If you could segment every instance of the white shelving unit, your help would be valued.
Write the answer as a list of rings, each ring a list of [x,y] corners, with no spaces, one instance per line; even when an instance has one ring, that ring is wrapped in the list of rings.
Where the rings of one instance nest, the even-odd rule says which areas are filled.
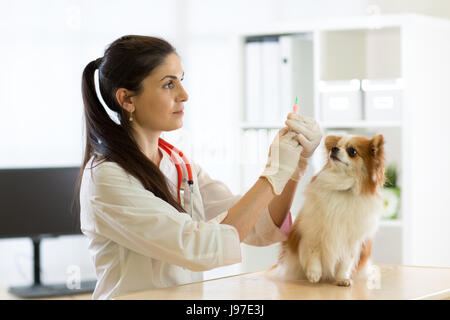
[[[310,59],[302,64],[313,66],[309,71],[293,70],[294,77],[301,76],[304,80],[292,84],[290,102],[297,94],[300,99],[300,111],[317,118],[326,136],[329,132],[342,132],[370,137],[381,132],[386,140],[386,163],[396,163],[399,171],[398,185],[401,189],[400,211],[397,220],[382,220],[374,242],[373,261],[379,263],[394,263],[412,265],[429,265],[450,266],[450,211],[445,194],[450,194],[450,154],[449,150],[450,118],[450,21],[425,16],[409,15],[386,15],[345,19],[298,21],[257,28],[238,34],[236,38],[238,77],[236,88],[240,94],[238,101],[242,115],[238,131],[243,135],[250,130],[259,131],[279,129],[284,125],[283,121],[249,123],[245,121],[246,110],[245,67],[245,47],[248,39],[294,35],[311,40],[311,53],[302,55],[302,59]],[[334,122],[322,122],[318,85],[320,81],[359,79],[386,79],[401,78],[404,82],[402,112],[402,120]],[[261,257],[263,249],[246,247],[245,252],[254,263],[243,269],[250,271],[276,263],[277,246],[273,246]],[[310,177],[321,169],[323,159],[319,150],[313,158]],[[294,201],[293,210],[300,208],[303,200],[300,189]],[[244,154],[242,147],[249,148],[241,138],[241,144],[236,146],[242,161]],[[247,192],[248,185],[242,184],[241,192]],[[246,177],[245,167],[241,166],[241,176]],[[303,101],[310,101],[310,105],[305,105]]]
[[[333,129],[333,128],[337,129],[358,128],[401,128],[402,126],[402,122],[400,121],[382,121],[384,122],[378,121],[371,121],[349,122],[322,122],[321,120],[321,127],[324,129],[329,129],[327,128]]]

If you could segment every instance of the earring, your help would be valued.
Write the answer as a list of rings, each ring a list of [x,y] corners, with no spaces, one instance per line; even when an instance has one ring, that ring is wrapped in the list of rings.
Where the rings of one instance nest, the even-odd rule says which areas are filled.
[[[132,112],[130,114],[129,121],[132,122],[133,121]]]

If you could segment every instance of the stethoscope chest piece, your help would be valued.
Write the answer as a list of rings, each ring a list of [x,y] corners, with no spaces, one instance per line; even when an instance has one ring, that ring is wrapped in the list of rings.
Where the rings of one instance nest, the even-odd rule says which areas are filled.
[[[184,198],[186,186],[186,179],[183,179],[183,180],[180,187],[180,203],[183,208],[185,208],[185,202]]]
[[[193,182],[193,176],[190,163],[185,155],[178,149],[161,138],[159,138],[158,145],[170,155],[174,163],[177,170],[178,180],[178,195],[179,201],[181,206],[186,209],[184,195],[185,197],[185,191],[187,190],[189,194],[190,210],[189,214],[192,218],[193,212]],[[181,163],[174,155],[172,151],[178,154],[182,161],[185,165],[188,175],[188,180],[185,178],[183,178],[183,174],[181,168]]]
[[[180,203],[182,207],[186,210],[188,209],[185,205],[185,192],[189,193],[189,198],[188,198],[190,210],[188,212],[191,217],[192,217],[193,213],[193,194],[194,192],[193,183],[188,183],[188,181],[184,178],[182,181],[180,188]]]

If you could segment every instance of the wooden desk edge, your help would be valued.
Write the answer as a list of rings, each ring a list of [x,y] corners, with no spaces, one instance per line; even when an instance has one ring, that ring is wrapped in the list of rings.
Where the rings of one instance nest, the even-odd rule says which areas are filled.
[[[272,267],[264,270],[259,271],[249,272],[212,279],[184,284],[170,287],[166,287],[171,289],[190,285],[194,284],[203,283],[207,282],[220,280],[228,278],[239,277],[250,275],[264,274],[274,268]],[[412,299],[414,300],[450,300],[450,287],[447,289]],[[374,266],[388,268],[408,268],[425,269],[448,270],[450,271],[450,267],[432,266],[403,265],[391,264],[374,264]],[[148,290],[145,290],[133,292],[116,296],[111,299],[116,300],[124,299],[128,296],[137,294],[141,292],[151,291],[152,289]],[[154,290],[167,289],[165,288],[159,288]]]

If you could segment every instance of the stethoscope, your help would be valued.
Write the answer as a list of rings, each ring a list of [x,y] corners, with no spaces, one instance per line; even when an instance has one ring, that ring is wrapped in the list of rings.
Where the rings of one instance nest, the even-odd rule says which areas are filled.
[[[177,190],[178,201],[184,209],[184,193],[187,188],[189,194],[190,210],[190,214],[192,218],[193,212],[193,186],[194,182],[190,163],[186,156],[178,149],[166,141],[159,137],[158,145],[165,151],[169,154],[172,160],[175,165],[177,172],[178,179]],[[188,180],[183,177],[181,165],[181,161],[174,155],[173,151],[178,154],[184,163],[188,174]]]

